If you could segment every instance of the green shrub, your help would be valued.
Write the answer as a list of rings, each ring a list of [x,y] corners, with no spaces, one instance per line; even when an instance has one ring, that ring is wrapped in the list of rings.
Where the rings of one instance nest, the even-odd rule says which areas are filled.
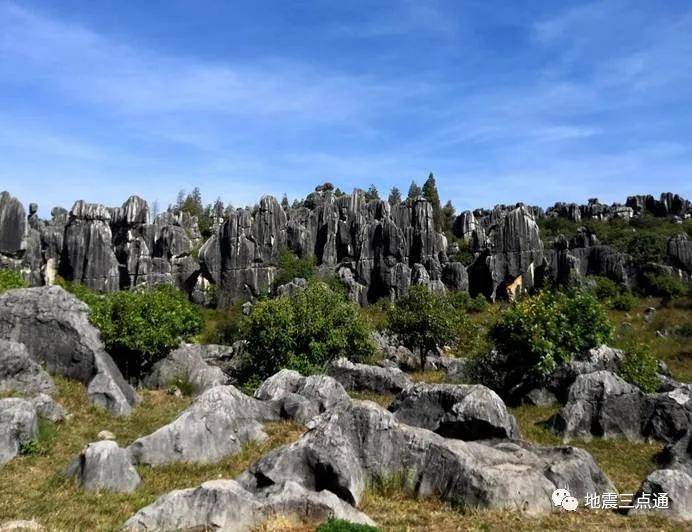
[[[196,338],[196,341],[203,344],[217,344],[230,345],[242,338],[242,322],[243,318],[242,307],[242,302],[238,302],[228,308],[220,309],[202,309],[203,320],[204,324],[202,330]]]
[[[598,299],[602,301],[614,298],[620,294],[620,286],[614,281],[606,277],[600,276],[591,276],[587,279],[593,284],[591,290]]]
[[[618,366],[618,374],[627,381],[638,386],[644,391],[649,393],[657,391],[659,387],[659,382],[657,376],[658,365],[656,360],[649,345],[644,343],[631,341],[622,346],[624,355]]]
[[[63,282],[63,286],[91,307],[90,320],[95,327],[99,329],[103,340],[107,349],[127,376],[140,376],[142,370],[157,361],[182,342],[190,339],[202,329],[202,317],[200,309],[190,302],[184,294],[171,285],[159,285],[150,290],[139,289],[99,295],[82,286]]]
[[[624,292],[613,297],[610,301],[610,305],[612,309],[623,311],[630,311],[634,309],[638,305],[639,301],[637,297],[630,292]]]
[[[18,288],[25,288],[28,286],[20,273],[12,270],[0,269],[0,294],[8,290]]]
[[[342,519],[330,519],[319,526],[316,530],[316,532],[377,532],[380,530],[373,526],[353,523]]]
[[[665,305],[672,300],[687,293],[688,288],[684,282],[680,279],[675,277],[664,275],[657,275],[651,272],[644,273],[644,288],[649,294],[661,297]]]
[[[545,291],[514,303],[503,313],[499,321],[491,330],[491,336],[499,350],[508,357],[507,362],[515,372],[539,375],[549,374],[557,365],[569,361],[574,353],[581,352],[611,340],[613,329],[604,308],[593,295],[581,291],[559,292]]]
[[[488,308],[489,304],[488,300],[486,298],[483,294],[479,294],[475,297],[470,299],[467,308],[468,312],[477,313],[483,312]]]
[[[360,313],[356,305],[321,281],[311,280],[305,289],[293,295],[258,301],[244,322],[243,335],[249,342],[245,363],[241,373],[242,380],[267,378],[283,368],[295,369],[304,374],[319,372],[332,360],[342,356],[355,360],[363,360],[372,354],[373,348],[370,339],[370,329]]]
[[[397,300],[388,312],[389,328],[392,333],[396,334],[404,344],[411,349],[418,352],[421,358],[421,367],[424,368],[427,352],[445,344],[452,343],[458,338],[460,321],[463,314],[454,308],[448,297],[430,291],[424,286],[413,286],[406,295]]]
[[[315,275],[315,261],[313,257],[303,259],[299,258],[296,254],[289,250],[283,250],[280,255],[278,261],[278,273],[274,280],[274,288],[289,282],[296,278],[312,279]]]

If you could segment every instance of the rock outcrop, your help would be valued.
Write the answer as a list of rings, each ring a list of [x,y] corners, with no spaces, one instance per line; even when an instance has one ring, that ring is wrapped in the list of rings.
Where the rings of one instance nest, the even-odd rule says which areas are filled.
[[[205,346],[190,344],[185,344],[171,352],[164,358],[154,364],[151,371],[144,380],[145,387],[154,388],[167,388],[172,385],[187,385],[195,395],[214,387],[228,383],[229,378],[220,367],[208,365],[202,355]]]
[[[343,357],[331,363],[326,372],[338,381],[348,390],[355,390],[359,391],[366,390],[378,393],[398,393],[410,386],[411,382],[408,376],[398,368],[374,366],[351,362]]]
[[[280,419],[280,403],[260,401],[245,395],[231,385],[211,388],[197,397],[192,404],[173,421],[150,434],[138,439],[130,445],[129,450],[136,464],[163,465],[178,462],[188,462],[202,464],[214,463],[241,450],[244,443],[251,441],[261,441],[267,437],[261,423],[267,421],[275,421]]]
[[[566,440],[573,438],[581,438],[588,439],[594,436],[607,438],[620,437],[635,441],[651,438],[667,442],[676,441],[684,435],[692,424],[692,391],[686,388],[679,388],[669,392],[646,394],[609,371],[598,371],[578,376],[570,389],[567,403],[552,420],[552,429]]]
[[[0,339],[0,393],[13,391],[26,395],[34,395],[42,393],[53,393],[55,386],[49,375],[38,363],[31,359],[25,346],[21,343]]]
[[[445,437],[466,440],[490,439],[494,438],[517,439],[521,436],[516,421],[508,411],[503,401],[495,392],[481,385],[430,384],[419,383],[409,387],[399,394],[394,402],[389,408],[399,422],[428,429]]]
[[[141,482],[139,475],[133,466],[131,462],[129,453],[124,449],[119,448],[115,441],[105,440],[88,444],[68,468],[66,475],[76,477],[81,487],[87,491],[101,491],[126,493],[134,491]]]
[[[359,188],[350,195],[337,195],[333,187],[319,186],[303,200],[290,207],[267,195],[257,205],[214,216],[211,235],[204,241],[196,218],[174,209],[152,218],[147,202],[134,195],[117,208],[77,201],[70,210],[53,208],[51,221],[38,218],[36,204],[30,204],[28,216],[20,202],[5,192],[0,199],[0,267],[19,270],[32,285],[55,283],[56,274],[103,292],[168,282],[187,292],[194,301],[210,304],[210,285],[216,285],[217,303],[224,307],[239,299],[249,299],[274,291],[280,256],[286,249],[315,262],[321,272],[334,274],[345,286],[351,299],[363,305],[383,297],[394,299],[406,293],[412,284],[422,284],[435,291],[464,290],[494,298],[513,298],[545,283],[546,279],[565,284],[585,275],[604,275],[630,288],[639,284],[644,265],[635,263],[631,257],[597,241],[585,228],[572,239],[559,238],[544,250],[537,222],[541,218],[563,218],[577,223],[582,220],[628,219],[646,214],[681,221],[692,214],[689,200],[665,192],[658,201],[649,196],[631,196],[625,205],[603,205],[594,197],[585,205],[561,202],[546,210],[520,204],[463,212],[451,223],[454,236],[465,241],[472,255],[470,266],[457,261],[460,242],[448,242],[435,223],[432,204],[420,197],[393,204],[370,198]],[[670,239],[666,263],[657,266],[664,274],[690,279],[690,244],[683,235]],[[300,288],[293,281],[280,290],[285,294]]]
[[[38,418],[34,406],[28,400],[17,398],[0,399],[0,466],[18,455],[23,445],[35,440],[38,436]]]
[[[314,417],[327,410],[350,401],[349,397],[342,385],[330,376],[316,375],[306,377],[293,370],[284,369],[264,381],[255,393],[255,398],[264,401],[274,401],[280,403],[283,417],[290,418],[304,424]]]
[[[188,530],[247,531],[255,530],[264,522],[274,517],[296,517],[310,524],[315,524],[332,518],[340,519],[359,524],[374,525],[373,521],[328,491],[310,491],[295,482],[288,481],[279,486],[275,486],[253,493],[245,489],[234,480],[212,480],[204,483],[198,487],[170,492],[132,516],[123,526],[123,531]]]
[[[139,399],[133,388],[125,381],[117,367],[104,348],[98,332],[88,321],[89,307],[58,286],[12,290],[0,295],[0,338],[24,344],[31,358],[45,366],[48,372],[58,374],[81,381],[87,386],[87,392],[92,403],[105,408],[116,415],[128,415]]]
[[[571,447],[541,448],[517,441],[497,440],[484,443],[447,439],[425,429],[408,426],[397,421],[394,415],[371,402],[355,401],[327,412],[312,422],[309,430],[296,442],[272,451],[255,462],[239,479],[243,486],[252,491],[294,480],[308,490],[329,490],[348,503],[356,505],[362,500],[366,484],[376,478],[388,478],[402,473],[417,496],[435,495],[465,507],[474,508],[511,508],[533,513],[552,512],[550,496],[556,487],[569,485],[573,496],[582,498],[586,493],[609,491],[613,486],[588,453]]]

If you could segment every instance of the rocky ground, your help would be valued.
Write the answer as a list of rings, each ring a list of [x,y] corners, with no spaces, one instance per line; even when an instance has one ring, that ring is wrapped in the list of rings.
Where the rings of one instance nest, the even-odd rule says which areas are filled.
[[[382,358],[376,366],[335,360],[324,375],[306,376],[284,369],[263,382],[251,397],[231,384],[224,370],[234,355],[224,346],[182,345],[156,365],[137,392],[125,382],[88,321],[86,307],[59,287],[16,290],[0,296],[0,523],[18,521],[52,530],[152,530],[203,529],[238,530],[311,530],[332,517],[389,530],[522,529],[686,529],[692,517],[692,461],[690,439],[692,408],[687,347],[667,351],[672,373],[661,367],[659,392],[643,393],[609,371],[620,352],[604,346],[577,355],[572,362],[556,369],[543,389],[527,391],[523,406],[508,407],[498,393],[482,385],[464,384],[464,363],[443,354],[431,357],[433,371],[405,372],[413,362],[409,352],[381,336]],[[626,515],[608,510],[561,511],[552,505],[551,492],[566,485],[581,502],[588,493],[653,491],[669,493],[670,509]],[[639,309],[615,317],[630,328],[646,330],[663,324],[674,310],[663,310],[654,320]],[[182,369],[188,377],[184,393],[169,383]],[[663,333],[660,344],[670,348]]]

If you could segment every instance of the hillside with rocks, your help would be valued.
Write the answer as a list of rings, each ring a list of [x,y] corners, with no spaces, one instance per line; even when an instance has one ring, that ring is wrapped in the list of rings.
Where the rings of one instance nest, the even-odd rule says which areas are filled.
[[[344,196],[327,184],[293,205],[265,196],[255,207],[217,212],[203,221],[178,207],[153,217],[145,200],[133,196],[117,209],[78,201],[69,212],[56,207],[49,222],[5,191],[0,199],[0,530],[303,530],[334,531],[581,528],[685,529],[692,520],[692,391],[690,202],[672,194],[630,197],[625,205],[559,204],[545,210],[520,204],[456,214],[421,196],[389,203],[360,190]],[[585,507],[598,493],[638,501],[637,505]],[[567,488],[578,509],[554,504],[554,493]],[[286,280],[286,252],[307,275]]]
[[[348,289],[349,297],[363,306],[384,297],[396,299],[412,285],[426,285],[437,291],[465,291],[495,299],[551,283],[566,284],[588,275],[605,276],[631,289],[641,284],[645,271],[689,281],[692,270],[692,242],[682,224],[692,216],[692,202],[675,194],[663,193],[658,200],[650,196],[629,196],[624,204],[604,205],[594,198],[585,205],[558,203],[548,209],[520,204],[465,211],[449,220],[445,230],[437,220],[440,207],[420,196],[393,202],[368,198],[366,192],[358,189],[346,196],[327,183],[291,206],[266,195],[255,206],[213,213],[208,238],[202,237],[197,218],[182,210],[171,209],[152,218],[147,202],[134,195],[117,208],[77,201],[69,211],[56,206],[50,220],[40,220],[36,203],[27,209],[6,191],[0,197],[0,267],[18,270],[32,286],[54,283],[57,276],[105,293],[141,285],[173,284],[198,302],[208,302],[209,287],[214,285],[217,305],[228,306],[234,301],[251,299],[273,290],[281,253],[288,250],[301,258],[311,258],[326,275],[335,275]],[[660,219],[681,230],[669,231],[664,254],[651,263],[601,241],[585,222],[629,221],[648,217]],[[542,238],[541,223],[560,220],[576,224],[574,234],[561,234],[549,240]],[[462,261],[460,246],[467,252]]]

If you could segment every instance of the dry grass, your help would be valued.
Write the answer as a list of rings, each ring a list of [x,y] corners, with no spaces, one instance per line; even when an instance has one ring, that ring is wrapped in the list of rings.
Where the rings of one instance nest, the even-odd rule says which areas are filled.
[[[264,426],[269,438],[260,444],[248,444],[239,454],[214,465],[200,466],[180,464],[156,468],[143,466],[138,468],[143,481],[141,486],[132,494],[90,493],[82,491],[73,480],[66,479],[62,474],[68,464],[87,443],[96,440],[97,432],[108,429],[115,434],[120,445],[124,447],[137,438],[149,433],[170,421],[191,402],[189,398],[176,398],[159,391],[142,391],[143,402],[128,419],[115,419],[102,410],[89,406],[84,387],[78,383],[55,377],[58,388],[58,399],[74,416],[66,423],[56,425],[54,430],[42,444],[46,451],[39,455],[18,457],[0,469],[0,522],[17,519],[35,519],[50,530],[117,530],[128,517],[163,494],[173,489],[191,487],[214,478],[233,478],[270,449],[297,439],[304,429],[296,424],[288,422],[271,423]]]
[[[440,370],[426,370],[424,371],[418,371],[409,373],[409,376],[413,382],[418,382],[439,383],[444,382],[447,376],[445,371]]]
[[[684,324],[692,328],[692,301],[688,299],[682,299],[675,303],[668,306],[663,306],[658,298],[644,298],[636,308],[629,312],[619,311],[610,311],[610,317],[617,326],[618,336],[622,338],[630,338],[640,342],[648,343],[651,347],[655,356],[667,364],[674,378],[686,382],[692,382],[692,337],[676,334],[676,329]],[[657,309],[654,318],[649,322],[645,321],[644,312],[649,306]],[[665,336],[660,336],[657,331],[661,332]]]
[[[387,409],[394,400],[395,396],[391,394],[380,394],[375,392],[369,391],[349,391],[348,393],[351,398],[359,400],[366,400],[374,402]]]

